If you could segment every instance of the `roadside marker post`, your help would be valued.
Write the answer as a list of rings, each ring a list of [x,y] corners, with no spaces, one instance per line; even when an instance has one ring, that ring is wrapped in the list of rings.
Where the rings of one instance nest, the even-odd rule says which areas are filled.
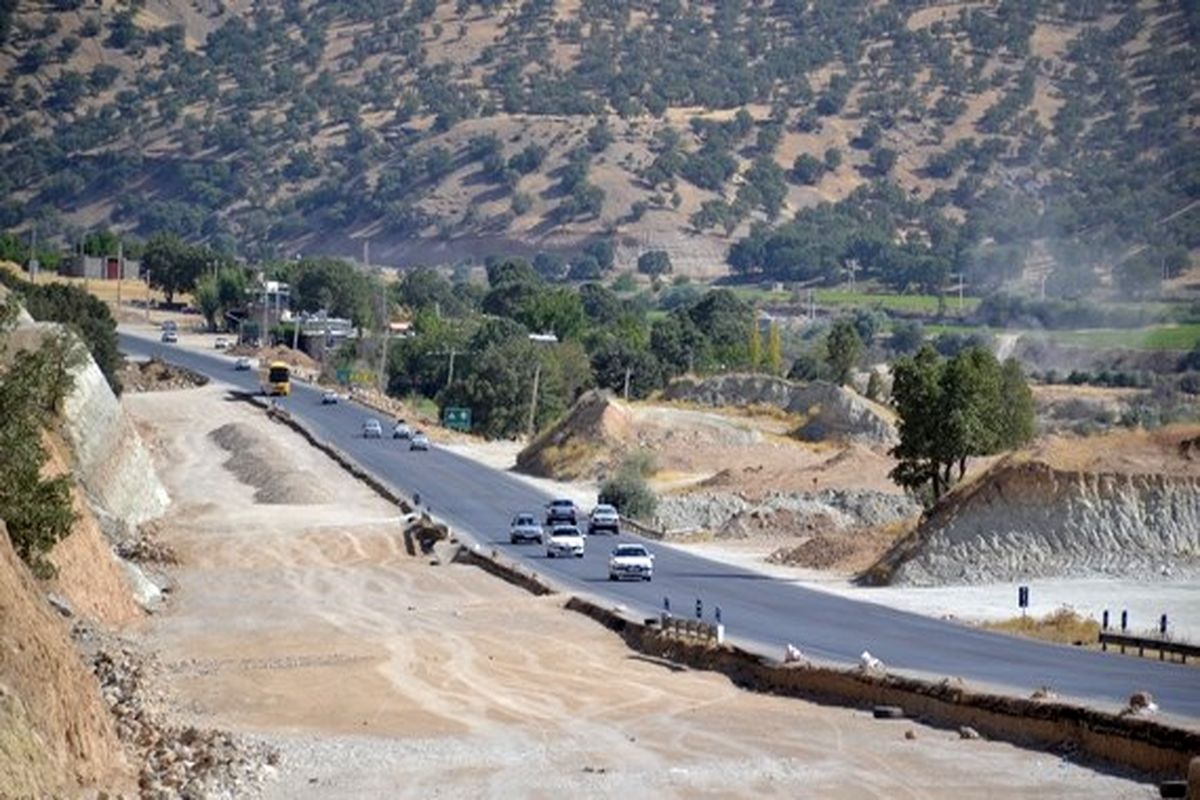
[[[702,619],[703,607],[701,599],[697,597],[695,605],[696,619]]]
[[[1166,637],[1168,628],[1168,615],[1165,613],[1163,613],[1160,618],[1160,622],[1159,631],[1161,636]]]
[[[1029,586],[1018,586],[1018,604],[1022,611],[1023,618],[1029,605]]]
[[[1105,609],[1102,614],[1102,630],[1108,630],[1109,624],[1109,610]]]
[[[1122,610],[1121,615],[1121,629],[1123,632],[1128,630],[1128,610]]]
[[[670,606],[670,601],[668,596],[663,596],[663,605],[664,613],[669,616],[671,611]]]

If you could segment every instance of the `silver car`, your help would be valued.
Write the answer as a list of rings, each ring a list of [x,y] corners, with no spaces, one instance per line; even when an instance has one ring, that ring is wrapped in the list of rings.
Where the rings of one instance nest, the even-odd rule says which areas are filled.
[[[543,529],[534,514],[522,513],[514,516],[510,526],[510,543],[515,544],[526,542],[532,542],[540,544],[543,542]]]
[[[426,434],[417,430],[412,435],[409,441],[410,450],[416,450],[427,451],[430,447],[430,442]]]
[[[383,436],[383,431],[381,425],[378,420],[373,418],[364,421],[362,431],[363,437],[368,439],[373,438],[377,438],[381,439]]]

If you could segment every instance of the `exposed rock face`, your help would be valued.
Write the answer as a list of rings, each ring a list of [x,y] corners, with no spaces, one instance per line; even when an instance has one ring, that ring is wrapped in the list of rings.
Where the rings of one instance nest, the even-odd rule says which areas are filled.
[[[740,538],[750,535],[756,529],[767,531],[774,527],[796,532],[878,526],[904,519],[919,512],[919,506],[908,497],[864,490],[828,490],[816,493],[773,493],[760,502],[751,502],[736,494],[724,492],[698,492],[660,497],[656,517],[665,530],[704,530],[721,537]]]
[[[1067,471],[1036,463],[1003,463],[978,482],[954,496],[928,519],[913,537],[889,555],[895,583],[914,585],[992,582],[1054,576],[1117,575],[1121,577],[1200,574],[1200,478],[1182,475]]]
[[[74,386],[64,405],[64,430],[75,459],[75,471],[106,533],[111,536],[162,514],[170,499],[155,472],[149,454],[135,428],[125,415],[118,401],[95,362],[89,357],[76,374]]]
[[[799,383],[769,376],[737,374],[728,374],[701,379],[681,378],[671,383],[664,392],[664,398],[718,407],[774,406],[791,413],[804,415],[807,421],[795,432],[798,437],[807,441],[846,440],[890,447],[899,441],[892,415],[887,410],[847,389],[824,382]]]
[[[601,465],[608,466],[618,458],[613,451],[618,450],[632,439],[633,425],[625,406],[615,401],[608,392],[592,391],[583,395],[563,418],[541,434],[517,455],[516,470],[527,474],[568,480],[577,478],[596,470]]]

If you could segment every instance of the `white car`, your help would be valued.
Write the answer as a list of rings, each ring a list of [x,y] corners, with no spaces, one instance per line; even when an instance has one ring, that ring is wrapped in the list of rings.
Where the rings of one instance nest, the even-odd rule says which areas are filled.
[[[583,558],[585,546],[583,535],[577,527],[570,525],[560,525],[552,528],[549,537],[546,541],[546,558],[567,557],[573,556],[579,558]]]
[[[252,364],[250,358],[243,356],[237,359],[235,363],[235,369],[241,371],[246,371],[252,369]]]
[[[420,431],[417,431],[412,434],[410,441],[410,451],[416,450],[427,451],[430,447],[430,442],[426,434]]]
[[[392,434],[392,438],[397,439],[407,439],[411,438],[413,434],[413,429],[402,419],[397,421],[393,428]]]
[[[607,532],[615,535],[619,534],[620,520],[619,513],[614,506],[606,504],[600,504],[593,509],[590,515],[588,525],[588,534],[592,535],[601,532]]]
[[[521,513],[514,516],[510,526],[510,543],[515,544],[531,541],[539,544],[543,542],[543,528],[534,515],[529,513]]]
[[[227,339],[223,337],[217,337],[214,342],[214,349],[222,350],[228,348],[229,344]]]
[[[642,544],[620,544],[612,551],[609,561],[609,580],[616,581],[625,578],[631,578],[647,581],[652,580],[654,556]]]
[[[339,395],[333,391],[327,391],[322,394],[321,403],[323,405],[329,405],[338,404],[339,400]]]
[[[168,329],[163,331],[160,338],[163,343],[178,343],[178,336],[176,330],[172,329]]]
[[[382,428],[378,420],[372,418],[364,421],[362,431],[363,438],[383,438],[383,433]]]

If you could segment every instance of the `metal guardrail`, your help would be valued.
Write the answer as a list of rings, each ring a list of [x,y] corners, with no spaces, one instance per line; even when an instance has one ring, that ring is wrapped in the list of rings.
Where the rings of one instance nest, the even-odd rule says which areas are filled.
[[[1119,646],[1123,654],[1127,648],[1137,647],[1139,656],[1144,657],[1145,650],[1157,650],[1159,654],[1159,660],[1165,660],[1165,653],[1171,653],[1181,655],[1182,663],[1186,663],[1189,656],[1195,658],[1200,657],[1200,645],[1154,637],[1132,635],[1125,633],[1117,633],[1101,631],[1099,635],[1099,642],[1103,650],[1107,651],[1109,645]]]
[[[678,618],[663,612],[659,621],[661,630],[670,637],[698,641],[719,645],[724,643],[724,626],[720,624],[713,624],[697,620]]]

